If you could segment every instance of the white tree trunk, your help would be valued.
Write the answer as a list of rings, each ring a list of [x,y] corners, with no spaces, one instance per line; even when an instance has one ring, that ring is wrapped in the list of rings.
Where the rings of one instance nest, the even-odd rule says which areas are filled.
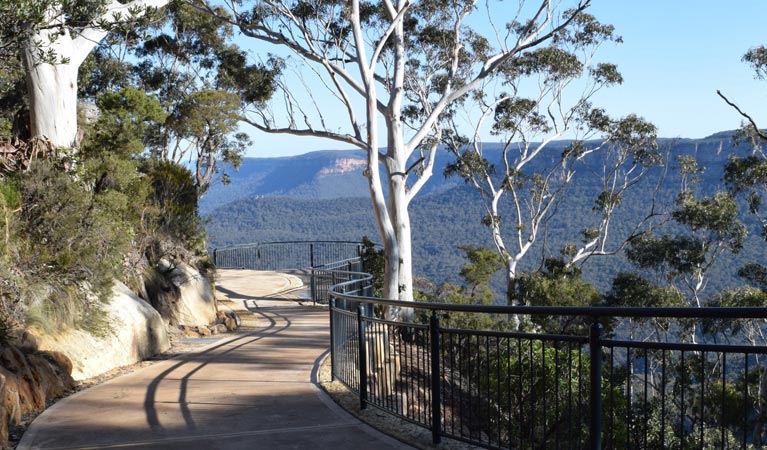
[[[29,102],[31,135],[35,138],[39,137],[47,139],[56,147],[72,148],[76,146],[77,134],[77,84],[78,66],[72,60],[72,41],[68,33],[56,36],[47,28],[36,33],[28,40],[23,53]],[[51,48],[56,56],[51,60],[39,57]]]
[[[23,53],[30,112],[30,128],[32,137],[41,137],[50,141],[56,148],[76,148],[78,144],[77,109],[78,69],[88,55],[109,32],[95,24],[78,30],[74,39],[66,23],[66,19],[60,8],[53,6],[46,11],[45,20],[40,29],[32,34],[27,41]],[[123,20],[133,12],[144,13],[148,7],[160,8],[167,4],[168,0],[137,0],[123,4],[115,0],[110,3],[100,20],[109,23]]]
[[[77,69],[67,64],[56,65],[42,64],[27,72],[27,84],[29,92],[30,126],[32,137],[41,137],[47,139],[56,147],[73,148],[77,146]]]

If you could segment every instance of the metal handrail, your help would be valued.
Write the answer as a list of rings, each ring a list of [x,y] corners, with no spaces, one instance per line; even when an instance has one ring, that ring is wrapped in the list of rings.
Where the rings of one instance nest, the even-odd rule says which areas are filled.
[[[759,418],[751,411],[767,375],[767,346],[715,343],[637,341],[607,338],[599,321],[606,318],[720,319],[767,319],[767,307],[723,307],[683,308],[514,306],[450,304],[383,299],[359,293],[361,273],[346,272],[345,276],[353,280],[332,285],[330,306],[333,364],[333,376],[359,395],[361,409],[369,405],[431,430],[435,445],[445,436],[487,448],[554,447],[586,444],[593,450],[605,448],[649,448],[684,447],[685,440],[697,442],[692,448],[729,448],[763,444],[760,433],[748,431]],[[572,317],[588,318],[591,324],[587,335],[563,335],[529,332],[502,332],[441,327],[440,314],[454,313]],[[429,311],[428,325],[380,320],[369,313],[374,305]],[[334,307],[336,300],[358,306],[357,316],[341,311]],[[556,371],[548,389],[546,361],[551,359]],[[740,409],[741,427],[729,417],[733,403]],[[410,402],[414,391],[418,414],[403,409],[401,404]],[[650,427],[651,420],[660,420],[661,431]],[[526,386],[514,387],[510,379],[520,383],[529,376]],[[355,342],[350,360],[349,342]],[[719,398],[720,404],[712,404],[711,398]],[[555,437],[545,434],[547,425]],[[497,436],[487,434],[497,428]],[[734,395],[728,389],[741,390]]]
[[[216,247],[212,250],[225,250],[229,249],[249,247],[270,245],[299,244],[307,244],[311,243],[318,244],[361,244],[361,241],[329,240],[309,240],[307,241],[295,240],[289,241],[281,241],[259,242],[248,243],[228,245],[229,246]]]
[[[680,334],[683,324],[703,324],[715,319],[758,319],[755,330],[764,331],[767,308],[749,307],[578,307],[474,305],[403,301],[373,297],[373,276],[350,268],[358,266],[358,259],[344,259],[310,267],[312,299],[329,299],[331,375],[359,395],[360,408],[371,406],[431,430],[434,443],[446,436],[487,448],[647,448],[747,448],[765,446],[767,406],[767,342],[747,346],[743,339],[721,340],[714,334]],[[510,316],[580,318],[578,333],[564,334],[529,331],[497,331],[441,324],[456,313]],[[646,321],[631,322],[627,319],[685,319],[647,339],[626,339],[626,334],[606,335],[600,323],[609,318],[619,318],[644,330],[651,329]],[[386,320],[374,316],[376,307],[419,310],[417,323]],[[288,241],[274,244],[289,246],[300,241]]]
[[[650,318],[655,317],[662,318],[705,319],[767,319],[767,307],[623,307],[601,306],[576,307],[566,306],[528,306],[452,304],[428,302],[415,302],[363,296],[345,293],[339,289],[352,282],[338,283],[331,288],[331,294],[338,298],[361,303],[436,311],[521,315],[546,316],[572,316],[597,318],[612,317],[635,318]]]

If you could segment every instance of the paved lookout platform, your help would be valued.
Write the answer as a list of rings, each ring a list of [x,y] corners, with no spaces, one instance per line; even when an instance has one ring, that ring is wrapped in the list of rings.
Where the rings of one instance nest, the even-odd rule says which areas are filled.
[[[410,447],[377,432],[340,409],[315,385],[317,368],[328,347],[328,315],[326,309],[301,305],[289,299],[300,285],[294,276],[266,272],[221,270],[218,291],[227,296],[246,319],[240,333],[227,335],[199,350],[159,362],[85,390],[58,402],[38,417],[29,428],[18,446],[19,450],[42,449],[245,449],[406,449]]]

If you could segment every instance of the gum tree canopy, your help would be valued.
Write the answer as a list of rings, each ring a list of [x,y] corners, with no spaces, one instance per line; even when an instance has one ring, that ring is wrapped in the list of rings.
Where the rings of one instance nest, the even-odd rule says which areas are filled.
[[[374,212],[386,254],[384,297],[413,300],[409,204],[432,174],[436,150],[448,129],[447,119],[455,112],[458,105],[493,79],[502,84],[502,75],[528,53],[570,37],[570,31],[587,40],[591,31],[578,25],[591,1],[478,2],[469,0],[286,0],[238,1],[224,0],[230,10],[230,20],[246,35],[265,44],[286,57],[287,68],[296,67],[294,79],[285,78],[274,109],[258,111],[249,117],[249,123],[266,132],[321,137],[358,146],[367,153],[366,175]],[[200,8],[215,14],[215,9],[201,0],[190,0]]]
[[[116,0],[0,0],[0,13],[3,27],[0,33],[0,45],[4,58],[16,52],[23,65],[26,79],[31,137],[47,139],[53,146],[61,148],[74,148],[78,146],[77,115],[77,99],[78,69],[85,59],[109,32],[115,26],[126,23],[146,15],[147,11],[164,6],[169,0],[135,0],[128,2],[120,2]]]

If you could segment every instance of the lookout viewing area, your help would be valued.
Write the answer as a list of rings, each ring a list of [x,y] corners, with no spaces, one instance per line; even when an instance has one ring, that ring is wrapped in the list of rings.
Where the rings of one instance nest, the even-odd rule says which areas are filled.
[[[372,429],[342,410],[316,385],[319,362],[327,355],[329,337],[327,309],[302,305],[299,296],[302,287],[294,276],[264,271],[221,269],[218,275],[217,288],[220,295],[241,306],[237,310],[243,324],[240,332],[219,339],[198,351],[179,355],[82,391],[57,403],[39,416],[27,431],[18,449],[109,449],[113,448],[160,449],[402,449],[411,448]]]
[[[180,354],[80,392],[53,405],[32,423],[17,449],[167,449],[190,448],[231,449],[375,449],[440,448],[446,439],[482,448],[543,449],[759,448],[765,444],[767,392],[767,345],[759,339],[767,318],[767,308],[550,307],[424,303],[409,304],[375,297],[371,275],[364,273],[362,244],[350,242],[284,242],[220,248],[213,252],[218,271],[217,291],[241,316],[243,325],[238,333],[219,338],[196,352]],[[324,360],[328,360],[331,376],[356,398],[355,409],[372,409],[426,430],[428,438],[416,442],[402,437],[398,440],[378,432],[341,408],[318,385]],[[385,320],[380,312],[387,307],[413,307],[415,317],[408,322]],[[524,324],[515,330],[507,326],[512,320]]]

